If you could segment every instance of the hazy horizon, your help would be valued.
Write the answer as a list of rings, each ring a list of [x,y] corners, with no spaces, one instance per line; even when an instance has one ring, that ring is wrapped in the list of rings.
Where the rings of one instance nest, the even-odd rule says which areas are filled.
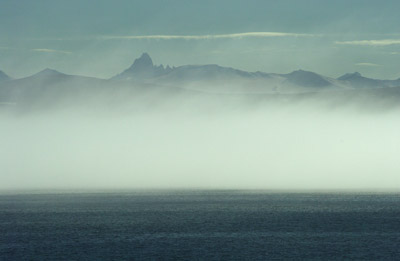
[[[92,76],[110,80],[62,75],[50,71],[20,80],[0,80],[0,189],[27,188],[164,188],[295,189],[328,190],[336,189],[379,190],[400,187],[398,156],[400,148],[398,115],[400,111],[400,23],[398,17],[399,1],[389,0],[384,3],[370,0],[322,1],[318,0],[248,1],[229,0],[213,1],[154,0],[146,1],[92,1],[82,0],[60,1],[2,0],[0,7],[0,70],[16,78],[32,75],[45,68],[51,68],[67,74]],[[187,67],[174,70],[155,66],[147,55],[130,65],[144,52],[150,53],[155,65],[215,64],[252,72],[259,71],[276,74],[248,73],[218,66]],[[369,78],[398,80],[380,81],[353,74],[340,80],[336,77],[357,71]],[[300,69],[315,72],[322,75],[302,71],[282,75]]]

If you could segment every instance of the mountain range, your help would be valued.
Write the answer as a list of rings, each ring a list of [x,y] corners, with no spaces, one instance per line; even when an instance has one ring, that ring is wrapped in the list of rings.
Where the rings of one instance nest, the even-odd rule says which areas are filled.
[[[155,66],[147,53],[143,53],[141,57],[135,60],[131,67],[130,67],[123,72],[111,78],[111,80],[144,82],[148,83],[164,85],[172,85],[201,91],[216,92],[264,93],[279,92],[287,93],[311,91],[318,91],[336,89],[376,88],[395,87],[400,86],[400,78],[396,80],[381,80],[364,77],[358,72],[346,74],[336,79],[317,74],[309,71],[299,70],[286,74],[282,74],[258,72],[249,72],[227,67],[222,67],[214,64],[204,65],[188,65],[176,67],[164,67],[163,65]]]
[[[223,67],[215,64],[201,65],[188,65],[173,67],[154,64],[151,58],[147,53],[143,53],[139,58],[135,59],[131,66],[119,74],[107,79],[101,79],[83,76],[69,75],[50,69],[46,69],[34,75],[18,79],[13,79],[0,70],[0,103],[13,103],[42,100],[56,101],[61,97],[92,99],[102,93],[109,95],[126,97],[133,96],[139,92],[153,91],[158,90],[165,94],[178,93],[199,93],[233,95],[294,95],[325,92],[332,93],[333,91],[338,92],[354,93],[358,90],[367,90],[362,93],[366,93],[373,89],[375,94],[378,89],[385,93],[387,89],[400,87],[400,78],[396,80],[383,80],[367,78],[357,72],[346,74],[338,78],[327,77],[310,71],[299,70],[286,74],[282,74],[258,72],[249,72],[227,67]]]

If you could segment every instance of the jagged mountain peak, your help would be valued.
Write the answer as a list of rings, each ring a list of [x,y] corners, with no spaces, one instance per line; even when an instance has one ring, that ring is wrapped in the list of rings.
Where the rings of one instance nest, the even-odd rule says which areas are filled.
[[[166,68],[162,65],[155,66],[149,54],[145,52],[139,58],[135,59],[133,64],[127,69],[120,74],[113,77],[112,79],[125,80],[139,80],[148,79],[160,76],[171,71],[171,68]]]
[[[129,69],[129,70],[138,72],[147,70],[152,69],[153,69],[154,65],[152,60],[148,53],[143,53],[140,57],[136,59]]]

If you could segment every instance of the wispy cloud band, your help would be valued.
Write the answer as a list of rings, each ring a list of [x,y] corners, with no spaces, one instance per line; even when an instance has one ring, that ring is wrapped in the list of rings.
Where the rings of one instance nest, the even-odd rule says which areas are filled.
[[[102,39],[143,39],[166,40],[172,40],[176,39],[191,40],[197,40],[220,39],[233,39],[240,38],[257,37],[261,38],[270,37],[309,37],[315,35],[309,34],[288,33],[282,32],[244,32],[246,33],[223,34],[194,35],[136,35],[114,36],[103,36]]]
[[[369,46],[382,46],[395,45],[399,45],[400,43],[400,39],[382,39],[380,40],[367,40],[349,41],[337,41],[334,43],[341,45],[350,45]]]
[[[61,50],[49,49],[41,48],[37,48],[35,49],[31,49],[31,51],[38,52],[53,53],[71,54],[71,52]]]
[[[357,63],[354,65],[359,66],[375,67],[380,67],[383,65],[372,63],[362,62],[364,63]]]

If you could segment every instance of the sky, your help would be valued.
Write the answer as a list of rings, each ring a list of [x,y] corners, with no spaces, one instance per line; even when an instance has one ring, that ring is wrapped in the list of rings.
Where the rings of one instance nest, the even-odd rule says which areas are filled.
[[[134,60],[144,52],[148,52],[156,64],[177,66],[189,64],[215,64],[250,71],[285,73],[300,69],[313,71],[331,77],[338,77],[346,73],[357,71],[368,77],[384,79],[396,79],[400,77],[400,18],[398,14],[400,1],[394,0],[377,1],[373,0],[282,0],[278,1],[266,0],[190,0],[148,0],[144,1],[122,0],[109,1],[103,0],[0,0],[0,70],[16,78],[28,76],[46,68],[51,68],[65,73],[107,78],[119,73],[132,64]]]

